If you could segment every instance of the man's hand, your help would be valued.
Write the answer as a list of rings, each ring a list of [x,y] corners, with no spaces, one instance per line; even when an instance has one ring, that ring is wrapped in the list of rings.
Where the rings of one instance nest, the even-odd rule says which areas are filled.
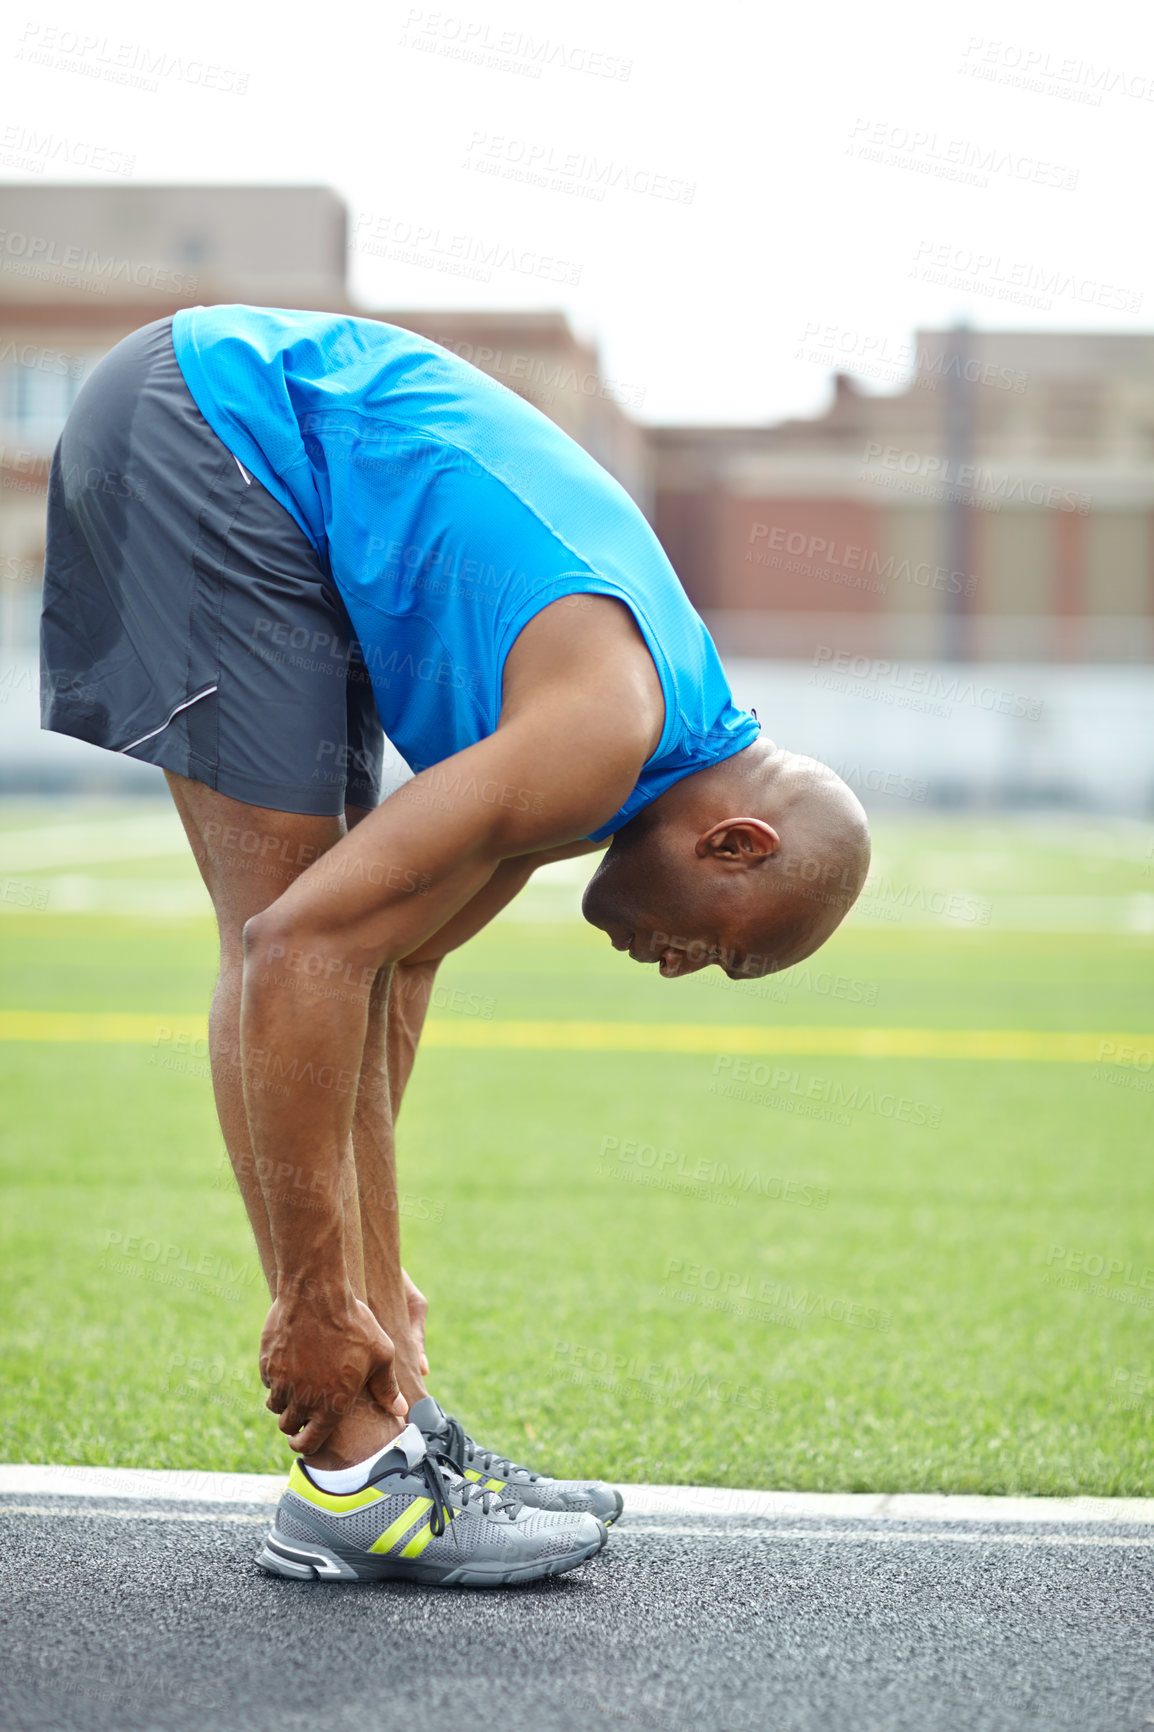
[[[281,1415],[280,1426],[294,1451],[309,1456],[320,1451],[340,1420],[363,1394],[388,1413],[402,1419],[408,1409],[393,1372],[394,1347],[370,1310],[348,1290],[325,1291],[319,1283],[305,1283],[295,1292],[278,1296],[268,1313],[261,1340],[260,1375],[270,1392],[266,1407]]]
[[[422,1377],[429,1375],[429,1365],[425,1343],[425,1327],[428,1308],[428,1301],[402,1267],[402,1278],[412,1337],[419,1356],[419,1369]]]

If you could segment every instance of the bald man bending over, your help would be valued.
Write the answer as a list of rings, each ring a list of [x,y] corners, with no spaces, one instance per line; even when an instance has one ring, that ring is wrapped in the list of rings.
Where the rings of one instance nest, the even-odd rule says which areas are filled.
[[[430,342],[379,321],[227,305],[187,310],[126,337],[84,385],[53,459],[43,637],[43,725],[162,766],[218,916],[222,964],[209,1027],[217,1108],[273,1299],[261,1342],[261,1375],[297,1461],[259,1562],[276,1575],[307,1580],[406,1578],[437,1584],[518,1581],[570,1568],[600,1549],[621,1497],[602,1483],[550,1480],[476,1443],[425,1388],[424,1300],[401,1267],[392,1130],[440,958],[485,926],[542,864],[609,846],[584,893],[583,913],[619,949],[673,979],[715,963],[736,981],[799,963],[829,937],[859,892],[869,863],[868,830],[859,802],[833,772],[772,745],[732,699],[713,645],[639,509],[587,454],[533,407]],[[381,804],[382,726],[416,774]],[[278,1189],[277,1169],[305,1177]]]

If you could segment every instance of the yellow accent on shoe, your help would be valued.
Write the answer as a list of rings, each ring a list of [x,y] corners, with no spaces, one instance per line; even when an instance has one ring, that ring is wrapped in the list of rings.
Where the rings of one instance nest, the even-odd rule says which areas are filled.
[[[415,1498],[412,1503],[378,1538],[368,1549],[375,1553],[383,1553],[389,1551],[409,1530],[421,1518],[432,1508],[432,1500],[428,1498]],[[407,1550],[400,1555],[405,1556],[409,1555]]]
[[[504,1482],[495,1478],[491,1478],[486,1481],[483,1489],[487,1491],[500,1491],[504,1489]],[[473,1469],[465,1469],[464,1477],[474,1482],[480,1482],[482,1478],[481,1471]]]
[[[377,1489],[369,1487],[353,1493],[342,1495],[328,1493],[313,1484],[306,1477],[299,1462],[294,1462],[288,1481],[288,1489],[317,1506],[331,1513],[338,1514],[349,1512],[380,1500],[382,1495]]]
[[[399,1554],[400,1558],[409,1559],[415,1558],[421,1554],[432,1537],[431,1523],[426,1522],[412,1538]]]

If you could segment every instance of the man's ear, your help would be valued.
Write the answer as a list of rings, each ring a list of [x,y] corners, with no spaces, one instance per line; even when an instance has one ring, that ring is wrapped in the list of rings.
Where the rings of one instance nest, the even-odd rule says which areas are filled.
[[[715,859],[747,867],[753,866],[776,854],[780,848],[780,839],[776,830],[762,820],[751,817],[738,817],[721,820],[699,836],[695,844],[695,852],[698,857]]]

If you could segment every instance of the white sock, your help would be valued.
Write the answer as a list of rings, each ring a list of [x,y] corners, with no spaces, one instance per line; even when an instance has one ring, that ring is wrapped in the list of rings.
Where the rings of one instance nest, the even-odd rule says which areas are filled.
[[[320,1489],[335,1495],[343,1495],[361,1489],[367,1482],[371,1468],[382,1452],[377,1450],[373,1456],[362,1462],[342,1470],[320,1470],[313,1468],[308,1469],[309,1476]]]
[[[370,1471],[383,1454],[390,1450],[400,1450],[411,1468],[426,1454],[424,1437],[415,1425],[409,1423],[396,1439],[362,1462],[341,1470],[328,1470],[308,1469],[309,1476],[320,1489],[335,1495],[345,1495],[363,1488],[367,1483]]]

